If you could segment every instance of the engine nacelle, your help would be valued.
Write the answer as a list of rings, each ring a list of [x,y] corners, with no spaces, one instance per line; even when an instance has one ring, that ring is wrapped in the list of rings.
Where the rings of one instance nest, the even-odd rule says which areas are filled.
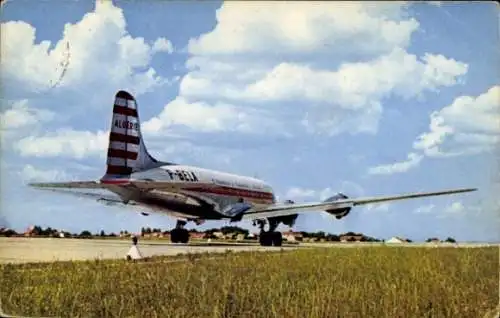
[[[231,217],[231,222],[240,222],[243,216],[246,211],[252,208],[252,205],[248,203],[243,202],[241,203],[237,203],[228,207],[228,208],[223,211],[223,213]]]
[[[335,219],[340,219],[348,215],[352,207],[341,207],[343,208],[329,209],[324,211],[328,213],[335,216],[337,218]],[[348,196],[344,195],[344,194],[340,192],[325,200],[324,202],[334,202],[340,200],[348,199]]]
[[[334,209],[328,210],[326,210],[324,211],[336,217],[336,219],[340,219],[348,215],[351,209],[351,207],[345,207],[347,208]]]

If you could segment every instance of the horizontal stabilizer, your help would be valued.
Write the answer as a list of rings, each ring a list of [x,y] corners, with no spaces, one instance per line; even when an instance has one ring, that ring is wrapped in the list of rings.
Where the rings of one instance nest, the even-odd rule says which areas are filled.
[[[41,183],[30,183],[27,185],[37,188],[64,188],[85,189],[104,189],[108,187],[104,184],[102,184],[98,181],[70,181],[68,182],[63,182]]]

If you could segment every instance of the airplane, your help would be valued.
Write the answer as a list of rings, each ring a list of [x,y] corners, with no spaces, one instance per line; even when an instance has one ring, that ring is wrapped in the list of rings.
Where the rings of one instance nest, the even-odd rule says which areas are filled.
[[[259,179],[170,162],[159,161],[148,152],[142,135],[136,99],[128,91],[120,90],[115,94],[107,155],[107,165],[105,173],[99,180],[40,183],[29,183],[34,188],[66,192],[70,189],[100,189],[116,197],[111,199],[108,195],[80,192],[79,195],[95,198],[100,202],[108,204],[120,204],[139,207],[149,211],[140,213],[147,216],[151,212],[166,214],[177,219],[176,227],[171,231],[171,243],[189,243],[189,233],[184,227],[189,221],[199,225],[208,220],[227,220],[231,222],[250,220],[260,228],[259,243],[263,246],[282,246],[282,234],[276,230],[280,223],[292,227],[295,223],[299,213],[324,211],[338,219],[346,217],[355,206],[422,197],[444,195],[475,191],[475,187],[432,192],[425,192],[373,197],[350,198],[342,193],[338,193],[323,201],[304,203],[296,203],[291,200],[277,202],[272,186]]]

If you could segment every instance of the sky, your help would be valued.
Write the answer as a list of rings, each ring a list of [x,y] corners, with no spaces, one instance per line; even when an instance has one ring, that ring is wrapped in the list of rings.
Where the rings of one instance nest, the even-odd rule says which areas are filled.
[[[354,208],[346,218],[338,220],[324,212],[301,213],[293,230],[336,232],[353,231],[380,238],[403,236],[419,241],[434,237],[473,241],[500,241],[499,158],[500,128],[500,60],[498,6],[493,2],[322,2],[112,1],[46,1],[10,0],[1,4],[1,76],[2,86],[0,115],[1,143],[1,224],[22,231],[33,224],[73,231],[139,231],[141,227],[173,228],[176,219],[162,215],[141,216],[138,210],[106,206],[94,201],[28,188],[28,181],[98,180],[105,172],[105,160],[114,94],[124,88],[137,98],[144,138],[150,153],[158,159],[256,177],[272,185],[279,199],[299,202],[320,201],[339,191],[351,197],[370,196],[477,186],[477,192],[412,200]],[[230,224],[212,220],[196,228],[201,230]],[[235,224],[257,232],[250,222]]]

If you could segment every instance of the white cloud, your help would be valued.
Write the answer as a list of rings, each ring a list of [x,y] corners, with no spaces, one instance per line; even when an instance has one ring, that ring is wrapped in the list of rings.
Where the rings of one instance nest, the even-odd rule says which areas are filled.
[[[443,1],[425,1],[426,4],[427,2],[427,4],[439,7],[441,7],[441,6],[443,3]]]
[[[434,204],[430,204],[422,206],[421,206],[415,209],[414,213],[419,214],[426,214],[430,213],[434,210],[435,206]]]
[[[444,211],[447,213],[454,214],[458,214],[464,211],[464,206],[461,202],[457,201],[456,201],[447,206],[446,207]]]
[[[224,2],[216,14],[217,24],[214,30],[189,41],[189,51],[194,54],[201,55],[213,55],[255,53],[267,53],[310,52],[327,51],[333,48],[337,50],[361,51],[372,54],[386,53],[396,46],[404,47],[408,45],[412,32],[418,28],[418,22],[414,19],[402,19],[402,3],[395,3],[388,5],[375,5],[368,3],[345,3],[340,6],[330,2],[318,2],[314,3],[302,2],[283,3],[279,2]]]
[[[48,92],[54,89],[58,92],[65,92],[69,91],[73,94],[81,94],[83,102],[87,104],[97,96],[108,99],[118,89],[128,89],[139,95],[165,83],[165,79],[159,77],[154,69],[148,66],[155,52],[166,51],[167,39],[160,38],[152,45],[146,44],[143,38],[133,38],[126,32],[126,23],[122,10],[114,6],[111,1],[97,1],[95,10],[84,15],[82,19],[74,24],[66,23],[62,37],[56,44],[49,41],[37,41],[35,28],[24,21],[8,21],[2,24],[2,38],[1,55],[2,81],[8,90],[19,94]],[[93,98],[84,95],[92,90]]]
[[[214,105],[221,103],[241,106],[241,114],[248,114],[257,110],[268,109],[265,118],[286,127],[288,133],[297,133],[300,129],[312,133],[331,135],[343,133],[376,133],[383,109],[382,105],[383,99],[392,96],[411,98],[443,87],[455,85],[467,71],[467,65],[439,55],[426,54],[421,58],[406,51],[412,34],[419,26],[415,19],[405,17],[405,6],[401,3],[386,4],[350,3],[340,6],[325,2],[316,3],[242,2],[225,2],[217,12],[217,24],[213,30],[190,41],[188,48],[191,56],[186,63],[189,72],[180,81],[179,97],[190,103],[196,102]],[[205,122],[194,121],[189,125],[193,129],[208,130]],[[211,115],[225,119],[221,112],[212,112]],[[166,122],[175,121],[177,115],[173,114]],[[240,121],[252,120],[254,116],[248,115]],[[229,123],[227,130],[233,130],[234,122]],[[284,129],[273,129],[276,133]]]
[[[391,174],[405,172],[412,168],[418,166],[424,156],[414,153],[410,153],[407,160],[402,162],[398,162],[393,164],[381,165],[369,168],[368,171],[369,174],[382,174],[389,175]]]
[[[420,58],[405,51],[418,24],[415,19],[406,17],[404,4],[375,5],[368,3],[351,3],[341,6],[325,3],[293,3],[265,2],[259,3],[225,2],[217,13],[217,25],[213,30],[189,42],[188,49],[191,55],[186,64],[189,70],[180,82],[180,95],[165,106],[160,114],[143,123],[144,132],[153,136],[164,135],[182,127],[205,132],[220,131],[287,135],[300,133],[301,129],[313,133],[331,135],[347,133],[376,133],[383,108],[383,99],[393,95],[408,98],[456,84],[467,71],[467,65],[439,55],[427,54]],[[107,2],[98,2],[95,11],[87,14],[77,23],[65,25],[63,37],[50,49],[52,42],[35,42],[35,29],[27,23],[9,21],[2,25],[8,45],[2,48],[2,67],[9,83],[35,90],[42,90],[57,82],[54,91],[72,93],[71,101],[63,97],[59,102],[83,109],[97,105],[109,105],[109,97],[118,89],[128,89],[136,95],[153,89],[165,82],[149,64],[154,53],[161,52],[172,53],[173,47],[166,38],[158,38],[150,45],[142,38],[128,35],[122,10]],[[80,147],[56,133],[39,137],[27,136],[17,148],[23,155],[50,156],[62,154],[79,157],[96,152],[97,147],[87,141]],[[272,14],[261,8],[274,8]],[[88,132],[79,132],[77,136],[87,136]]]
[[[367,170],[371,174],[388,174],[404,172],[419,165],[424,156],[431,157],[445,157],[465,155],[472,155],[497,150],[500,145],[500,86],[493,86],[484,93],[476,97],[468,96],[461,96],[456,98],[453,103],[431,114],[430,119],[429,131],[419,135],[413,144],[413,151],[408,156],[408,160],[400,163],[376,166]]]
[[[299,98],[311,101],[332,103],[334,101],[343,108],[357,109],[376,102],[391,93],[406,97],[413,97],[427,89],[434,90],[440,86],[450,86],[456,84],[458,77],[464,75],[467,71],[467,65],[445,57],[427,54],[419,62],[417,56],[409,54],[401,48],[396,48],[388,54],[367,62],[343,63],[337,71],[315,70],[303,65],[282,63],[269,72],[264,78],[248,87],[245,95],[252,98],[268,100],[291,100]]]
[[[287,199],[299,202],[299,201],[303,201],[308,199],[310,200],[318,196],[318,192],[314,190],[310,189],[305,189],[298,187],[293,187],[289,189],[288,189],[284,197]]]
[[[7,130],[23,128],[27,126],[31,126],[41,122],[45,122],[49,121],[53,119],[56,113],[46,110],[33,108],[29,106],[29,103],[27,99],[22,99],[24,100],[15,101],[10,108],[1,113],[0,114],[0,130]]]
[[[432,215],[440,219],[444,218],[455,217],[466,217],[470,220],[476,219],[480,215],[481,209],[480,207],[472,204],[465,204],[461,201],[454,201],[442,206],[437,206],[434,204],[430,204],[417,207],[414,211],[415,214],[423,214]]]
[[[382,203],[380,204],[371,204],[364,207],[364,210],[370,212],[388,212],[390,207],[390,204],[388,203]]]
[[[155,132],[163,130],[173,125],[182,125],[204,131],[244,130],[247,115],[239,110],[233,105],[220,103],[213,106],[203,102],[196,102],[190,103],[180,96],[165,106],[163,110],[159,115],[152,118],[144,123],[144,130],[148,132]]]
[[[248,109],[232,104],[220,102],[214,103],[213,105],[202,101],[196,102],[189,102],[185,97],[178,97],[166,105],[161,113],[144,122],[143,127],[143,132],[153,135],[166,134],[171,133],[173,128],[181,126],[203,132],[211,132],[234,131],[263,134],[271,132],[284,134],[285,130],[279,130],[279,125],[268,118],[268,110]]]
[[[103,152],[107,137],[105,132],[78,131],[71,128],[58,128],[57,124],[29,130],[23,129],[51,120],[63,121],[77,115],[80,122],[82,114],[94,113],[97,118],[101,109],[109,115],[113,95],[120,89],[126,89],[137,96],[166,84],[168,79],[158,76],[155,69],[150,66],[153,56],[162,52],[170,53],[173,49],[170,41],[161,37],[148,44],[143,37],[132,37],[127,31],[127,26],[123,12],[110,1],[97,1],[95,10],[86,14],[78,22],[65,24],[61,38],[55,42],[40,40],[35,28],[24,21],[9,21],[2,23],[1,68],[1,79],[6,100],[14,100],[18,101],[9,109],[4,111],[1,118],[3,147],[9,146],[24,156],[39,156],[47,157],[60,156],[81,158]]]
[[[428,156],[434,157],[439,156],[462,155],[491,151],[497,148],[500,144],[500,86],[495,86],[477,97],[467,96],[461,96],[455,99],[453,103],[431,114],[429,131],[420,135],[414,143],[414,148],[423,152]]]
[[[439,87],[455,85],[460,77],[467,72],[467,65],[444,57],[426,54],[420,62],[417,57],[400,48],[396,48],[388,54],[366,62],[344,63],[336,70],[321,68],[313,68],[305,64],[283,62],[267,70],[258,70],[237,64],[219,63],[219,66],[210,66],[205,70],[207,63],[204,59],[199,66],[202,70],[189,73],[181,80],[180,89],[181,95],[191,99],[227,99],[247,103],[246,110],[263,108],[262,102],[287,103],[294,106],[294,115],[286,117],[294,123],[303,125],[309,132],[316,132],[333,135],[343,132],[358,133],[373,133],[377,131],[382,111],[381,101],[385,98],[394,95],[404,98],[416,97],[426,91],[436,91]],[[247,73],[250,68],[253,72],[248,78],[231,80],[213,71],[214,67],[236,74]],[[274,117],[276,121],[284,120],[285,116],[273,105]]]
[[[65,171],[52,169],[45,170],[36,168],[30,164],[26,164],[23,168],[19,173],[23,181],[27,182],[40,181],[40,182],[47,181],[57,181],[68,180],[71,178]]]
[[[310,189],[299,187],[292,187],[288,189],[283,197],[294,201],[303,201],[318,200],[323,201],[336,194],[340,192],[350,197],[362,196],[364,192],[363,188],[356,183],[349,181],[342,181],[337,189],[330,187],[326,187],[322,189]]]
[[[29,136],[19,140],[14,147],[17,152],[22,156],[49,157],[59,156],[79,159],[90,156],[99,156],[103,157],[106,155],[105,151],[107,147],[109,138],[109,132],[101,131],[95,133],[87,131],[77,131],[70,129],[60,129],[55,132],[49,133],[43,136]]]
[[[21,99],[23,100],[9,101],[5,104],[9,104],[4,111],[0,113],[0,143],[4,149],[6,149],[22,136],[28,134],[32,133],[42,127],[48,122],[52,121],[57,115],[53,112],[45,109],[32,107],[28,99]]]
[[[444,207],[437,216],[439,218],[466,218],[472,221],[472,220],[476,221],[481,214],[482,207],[470,204],[465,204],[460,201],[454,201]],[[493,222],[495,221],[492,217],[491,221]]]
[[[174,49],[172,43],[168,40],[164,38],[158,38],[154,43],[152,48],[153,52],[162,52],[173,53]]]

